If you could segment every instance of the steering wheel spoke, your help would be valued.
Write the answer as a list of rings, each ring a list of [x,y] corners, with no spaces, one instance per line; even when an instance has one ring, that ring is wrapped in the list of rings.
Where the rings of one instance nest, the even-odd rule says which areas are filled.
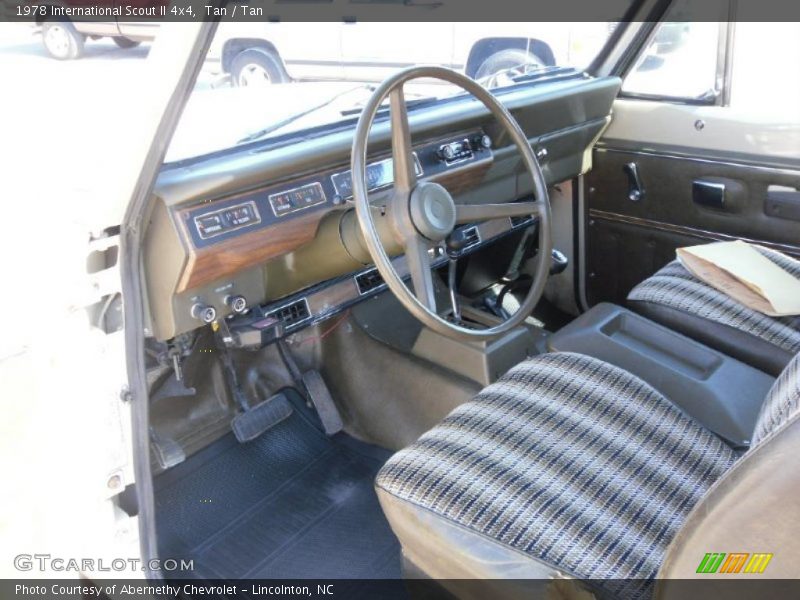
[[[407,110],[402,85],[398,85],[390,93],[390,115],[392,152],[395,189],[402,193],[410,193],[417,181],[415,165],[413,156]]]
[[[411,236],[404,243],[407,265],[412,282],[415,296],[427,309],[434,313],[437,311],[435,294],[429,250],[429,243],[419,236]]]
[[[539,214],[541,205],[537,202],[514,202],[514,203],[490,204],[456,205],[456,223],[460,224],[476,222],[499,218],[510,217],[535,216]]]

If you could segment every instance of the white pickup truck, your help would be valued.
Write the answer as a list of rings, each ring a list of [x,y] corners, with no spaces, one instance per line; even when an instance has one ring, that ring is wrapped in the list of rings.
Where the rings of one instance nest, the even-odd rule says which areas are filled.
[[[465,23],[429,22],[419,23],[340,22],[300,23],[281,22],[277,23],[222,23],[209,53],[210,60],[219,59],[222,72],[229,74],[234,85],[241,86],[297,80],[333,80],[380,81],[399,68],[421,64],[438,64],[461,71],[472,77],[483,78],[501,72],[533,66],[568,65],[584,66],[609,35],[609,27],[603,23]],[[406,44],[385,43],[398,36],[405,38]]]
[[[218,62],[220,72],[230,76],[233,86],[245,86],[301,80],[334,80],[381,81],[398,68],[420,64],[438,64],[458,70],[478,79],[498,74],[539,66],[564,65],[585,66],[608,36],[609,28],[605,23],[542,23],[360,22],[334,21],[313,23],[287,22],[221,23],[209,53],[209,60]],[[48,19],[41,23],[43,43],[50,55],[60,60],[81,57],[86,39],[110,37],[122,48],[129,48],[154,38],[158,31],[158,24],[142,22],[76,22]],[[384,43],[395,36],[404,37],[406,44]]]

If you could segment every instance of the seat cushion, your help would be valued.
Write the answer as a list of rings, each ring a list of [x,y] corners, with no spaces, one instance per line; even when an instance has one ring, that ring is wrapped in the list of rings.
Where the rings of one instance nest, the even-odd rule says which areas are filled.
[[[633,310],[668,327],[766,372],[777,376],[800,349],[800,317],[770,317],[749,308],[695,277],[676,260],[670,263],[634,288],[628,296],[628,303]],[[778,252],[758,246],[754,246],[765,256],[796,277],[800,278],[800,262]]]
[[[619,596],[646,597],[666,547],[691,509],[708,487],[735,463],[736,453],[642,380],[607,363],[574,353],[551,353],[522,362],[411,445],[393,456],[378,474],[376,484],[385,511],[409,558],[426,557],[427,564],[416,564],[434,578],[508,577],[509,556],[516,556],[516,567],[522,557],[533,566],[527,573],[558,572],[589,581]],[[430,556],[424,545],[459,539],[444,530],[455,527],[468,535],[470,542]],[[510,573],[523,578],[526,571],[516,568]]]

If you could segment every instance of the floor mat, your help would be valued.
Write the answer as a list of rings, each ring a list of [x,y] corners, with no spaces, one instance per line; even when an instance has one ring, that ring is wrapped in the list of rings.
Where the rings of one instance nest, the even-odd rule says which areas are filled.
[[[318,428],[295,392],[288,390],[296,407],[291,416],[250,443],[239,444],[231,433],[156,479],[156,511],[160,556],[194,559],[193,577],[213,578],[318,579],[400,578],[401,574],[400,546],[381,511],[373,486],[374,476],[391,453],[340,434],[328,439]]]

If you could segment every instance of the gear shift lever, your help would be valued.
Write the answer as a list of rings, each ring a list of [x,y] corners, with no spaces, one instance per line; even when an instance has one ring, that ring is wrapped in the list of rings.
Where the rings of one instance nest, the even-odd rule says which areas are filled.
[[[446,250],[449,258],[448,269],[448,284],[450,300],[454,319],[457,323],[461,321],[461,313],[457,297],[456,288],[457,260],[460,253],[466,246],[468,242],[463,230],[455,230],[446,238]]]

